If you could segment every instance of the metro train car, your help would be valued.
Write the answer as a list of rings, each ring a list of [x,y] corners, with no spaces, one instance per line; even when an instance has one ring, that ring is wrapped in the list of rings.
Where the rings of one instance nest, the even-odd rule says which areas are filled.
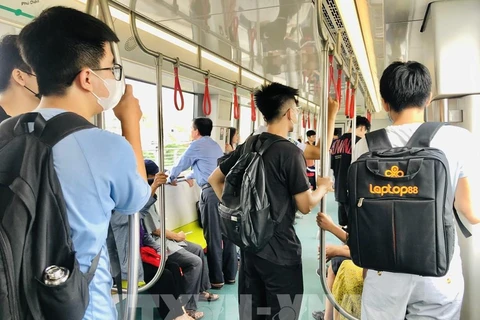
[[[126,84],[132,85],[134,94],[139,100],[143,115],[141,121],[141,140],[144,158],[154,160],[167,175],[191,143],[192,118],[207,117],[213,121],[212,137],[224,151],[241,143],[266,124],[255,104],[253,92],[260,86],[276,82],[299,89],[298,119],[290,136],[291,140],[307,141],[307,131],[315,129],[321,158],[315,159],[316,175],[331,176],[329,146],[327,146],[327,97],[333,97],[340,103],[335,123],[335,133],[341,135],[356,127],[356,116],[365,116],[371,123],[371,131],[389,126],[392,122],[383,107],[379,81],[384,69],[394,61],[418,61],[428,68],[432,77],[432,101],[426,110],[425,122],[441,121],[464,128],[480,139],[480,61],[480,0],[415,1],[399,0],[105,0],[1,0],[0,5],[0,36],[18,33],[45,9],[58,5],[70,7],[86,12],[102,20],[114,30],[120,40],[113,48],[116,62],[123,66]],[[318,208],[295,220],[295,230],[302,244],[304,292],[300,314],[291,318],[272,315],[264,319],[313,319],[313,315],[325,309],[325,300],[334,298],[326,284],[325,247],[327,243],[341,244],[334,236],[317,227],[316,214],[320,211],[326,212],[337,222],[337,205],[333,193],[329,193]],[[187,183],[188,170],[181,174],[175,185],[167,184],[159,188],[157,207],[162,217],[162,228],[185,233],[187,240],[201,246],[208,252],[197,207],[202,191],[198,185]],[[480,264],[480,227],[460,218],[472,235],[466,239],[457,227],[465,286],[461,320],[479,319],[480,276],[475,266]],[[238,320],[237,282],[211,292],[220,295],[218,301],[198,302],[204,320]],[[148,295],[142,287],[129,286],[125,293],[124,319],[160,319],[155,311],[155,298]],[[108,131],[121,134],[121,124],[111,110],[91,119],[92,123]],[[135,240],[130,247],[129,284],[137,275],[132,270],[138,268]],[[339,319],[358,319],[333,300]],[[131,239],[138,237],[138,230],[133,230],[137,216],[131,220]],[[111,295],[120,311],[119,296],[115,287]],[[153,282],[161,275],[163,261]],[[478,150],[478,144],[469,146]]]

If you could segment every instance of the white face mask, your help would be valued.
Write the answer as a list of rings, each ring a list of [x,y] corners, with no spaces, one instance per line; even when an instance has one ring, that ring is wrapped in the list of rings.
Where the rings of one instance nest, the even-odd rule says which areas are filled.
[[[102,107],[105,111],[109,110],[115,107],[120,101],[123,94],[123,81],[118,81],[114,79],[104,79],[95,73],[96,72],[90,71],[94,74],[100,79],[102,80],[106,88],[109,93],[108,97],[101,97],[97,96],[94,92],[90,92],[97,98],[97,101]]]

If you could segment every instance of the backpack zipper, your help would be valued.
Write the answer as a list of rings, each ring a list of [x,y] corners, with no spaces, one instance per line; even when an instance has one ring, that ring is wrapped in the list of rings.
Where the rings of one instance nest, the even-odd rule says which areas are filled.
[[[17,301],[17,296],[13,278],[11,271],[12,271],[11,264],[8,262],[13,261],[13,257],[12,257],[8,248],[7,243],[4,236],[4,232],[2,227],[0,227],[0,252],[2,255],[2,259],[4,260],[4,264],[6,269],[7,289],[9,290],[10,297],[8,298],[10,303],[10,307],[12,311],[12,320],[20,320],[20,317],[16,303]]]

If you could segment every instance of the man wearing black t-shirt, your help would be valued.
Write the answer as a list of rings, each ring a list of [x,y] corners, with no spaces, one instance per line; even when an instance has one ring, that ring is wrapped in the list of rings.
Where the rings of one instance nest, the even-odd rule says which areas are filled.
[[[339,138],[333,142],[330,150],[331,154],[331,167],[334,173],[335,181],[335,198],[338,203],[338,217],[339,225],[343,226],[347,226],[347,213],[345,205],[347,201],[347,175],[348,169],[351,163],[352,145],[351,141],[352,137],[352,129],[350,125],[350,130]],[[358,116],[356,118],[356,143],[362,138],[364,138],[366,133],[370,130],[371,125],[369,121],[366,117]]]
[[[273,236],[265,247],[257,253],[243,252],[243,259],[240,272],[244,275],[239,282],[240,308],[240,320],[261,319],[268,319],[277,314],[279,319],[298,319],[303,291],[301,244],[293,227],[296,209],[305,214],[309,213],[332,187],[330,178],[317,178],[317,190],[311,191],[306,174],[305,159],[300,149],[286,139],[298,120],[297,100],[298,90],[277,83],[273,83],[256,91],[255,98],[257,106],[267,123],[267,132],[261,133],[259,139],[263,142],[270,138],[279,136],[285,139],[272,145],[263,155],[266,179],[266,190],[271,206],[271,213],[274,220],[283,214],[283,218],[276,228]],[[251,143],[247,142],[238,147],[210,176],[209,181],[218,197],[221,198],[226,175]],[[285,296],[289,296],[290,300],[285,301]],[[335,103],[332,99],[329,103]]]
[[[38,88],[36,78],[31,69],[22,59],[19,48],[17,44],[18,35],[6,35],[0,42],[0,122],[10,117],[32,111],[38,106],[39,102]]]

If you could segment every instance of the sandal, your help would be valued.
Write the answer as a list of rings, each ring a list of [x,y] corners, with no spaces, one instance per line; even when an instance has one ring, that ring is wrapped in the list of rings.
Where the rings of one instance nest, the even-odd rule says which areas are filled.
[[[186,313],[192,318],[196,320],[203,318],[204,314],[204,313],[199,311],[193,310],[186,310]]]
[[[199,300],[202,301],[206,301],[210,302],[211,301],[215,301],[219,299],[219,295],[217,294],[213,294],[207,291],[203,291],[205,292],[200,293]]]

